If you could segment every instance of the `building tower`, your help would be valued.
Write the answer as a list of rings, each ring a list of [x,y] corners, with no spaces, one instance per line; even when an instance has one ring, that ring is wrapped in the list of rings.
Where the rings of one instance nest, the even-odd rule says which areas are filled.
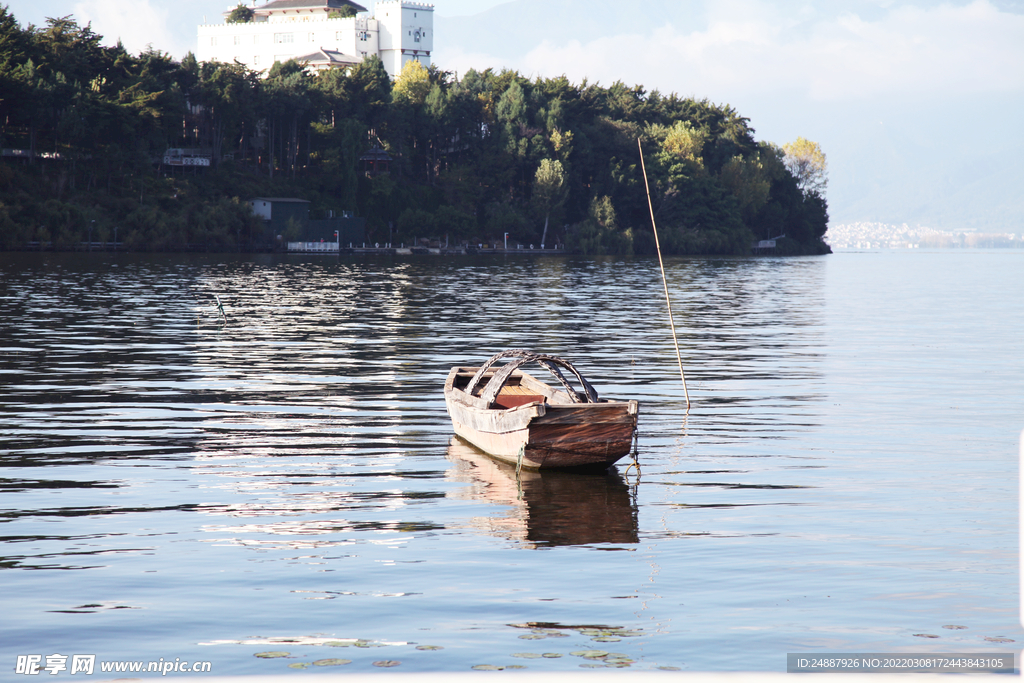
[[[433,5],[409,0],[382,0],[376,4],[375,13],[379,28],[379,54],[387,71],[392,77],[397,76],[408,61],[416,59],[425,67],[430,67],[433,41]]]

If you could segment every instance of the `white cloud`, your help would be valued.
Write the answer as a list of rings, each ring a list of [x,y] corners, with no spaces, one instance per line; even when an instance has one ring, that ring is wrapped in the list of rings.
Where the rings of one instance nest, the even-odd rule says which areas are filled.
[[[573,80],[656,84],[663,90],[727,101],[740,94],[786,93],[816,101],[837,102],[895,95],[974,95],[990,92],[1012,92],[1024,89],[1024,16],[1001,12],[985,0],[962,6],[943,5],[928,9],[911,6],[893,8],[877,21],[867,21],[851,14],[829,19],[775,15],[759,3],[733,2],[721,6],[710,16],[706,30],[683,33],[668,24],[644,34],[607,35],[590,41],[542,42],[515,62],[438,48],[435,62],[462,72],[469,67],[508,66],[532,75],[555,76],[563,73]]]
[[[74,5],[74,16],[81,26],[91,22],[92,30],[103,36],[105,44],[115,44],[119,38],[129,53],[138,53],[150,46],[158,50],[170,53],[179,58],[192,48],[191,43],[185,43],[170,27],[170,11],[153,5],[152,0],[137,0],[129,4],[121,0],[83,0]]]

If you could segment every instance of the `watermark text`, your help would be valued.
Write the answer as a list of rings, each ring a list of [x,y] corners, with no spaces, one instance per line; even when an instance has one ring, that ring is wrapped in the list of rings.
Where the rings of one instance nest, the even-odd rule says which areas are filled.
[[[66,672],[71,675],[81,674],[90,675],[96,673],[158,673],[163,676],[172,673],[211,673],[212,663],[208,661],[184,661],[180,658],[168,659],[161,658],[153,661],[105,660],[97,662],[96,654],[80,654],[66,655],[55,653],[50,655],[30,654],[17,656],[15,674],[34,675],[44,674],[55,675]]]

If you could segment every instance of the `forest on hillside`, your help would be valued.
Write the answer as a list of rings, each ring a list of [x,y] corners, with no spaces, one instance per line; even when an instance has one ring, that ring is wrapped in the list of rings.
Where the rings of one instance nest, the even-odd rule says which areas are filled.
[[[393,80],[376,57],[348,68],[312,72],[294,61],[275,64],[265,76],[238,64],[200,63],[190,54],[179,62],[154,48],[133,56],[120,45],[103,46],[101,36],[69,17],[48,20],[44,27],[22,27],[6,7],[0,5],[0,145],[6,152],[0,167],[0,249],[18,249],[31,242],[71,250],[85,240],[107,241],[116,230],[125,248],[138,250],[265,249],[278,245],[246,202],[257,195],[309,199],[313,218],[349,212],[366,218],[367,242],[410,242],[416,237],[459,243],[500,242],[559,245],[580,253],[645,254],[655,250],[640,153],[642,146],[662,251],[677,254],[747,254],[755,241],[778,237],[779,253],[827,253],[826,159],[816,144],[802,139],[784,146],[756,140],[750,122],[731,107],[622,84],[571,83],[566,77],[529,79],[512,70],[469,71],[461,75],[412,62]],[[167,148],[201,149],[212,159],[212,167],[183,172],[160,163]],[[391,159],[387,173],[366,174],[359,158],[378,143]]]

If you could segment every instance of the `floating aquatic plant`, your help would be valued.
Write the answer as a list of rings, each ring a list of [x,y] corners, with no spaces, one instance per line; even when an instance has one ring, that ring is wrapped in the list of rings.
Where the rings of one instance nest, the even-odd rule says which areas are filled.
[[[373,666],[379,667],[386,668],[394,667],[400,665],[400,661],[394,660],[382,660],[373,662]]]
[[[432,651],[445,649],[441,646],[431,645],[420,645],[416,647],[417,650]]]
[[[254,657],[260,658],[264,658],[268,659],[273,658],[279,658],[291,656],[289,652],[277,651],[270,651],[268,652],[255,653]]]
[[[471,667],[473,670],[492,671],[499,671],[504,669],[504,667],[484,664],[486,665],[475,665]]]
[[[541,658],[544,655],[537,653],[513,653],[512,657],[531,659]]]
[[[374,641],[359,640],[353,643],[356,647],[364,648],[381,647],[386,647],[387,644]]]
[[[352,660],[347,659],[329,658],[327,659],[323,659],[312,662],[313,666],[338,666],[347,664],[351,663]]]
[[[966,626],[958,625],[945,625],[941,628],[952,630],[965,630],[969,627]]]
[[[289,668],[298,669],[305,669],[310,668],[311,664],[307,662],[298,662],[289,664],[288,665]]]
[[[933,639],[941,637],[937,635],[921,633],[916,633],[918,634],[913,634],[914,637],[930,638]]]

